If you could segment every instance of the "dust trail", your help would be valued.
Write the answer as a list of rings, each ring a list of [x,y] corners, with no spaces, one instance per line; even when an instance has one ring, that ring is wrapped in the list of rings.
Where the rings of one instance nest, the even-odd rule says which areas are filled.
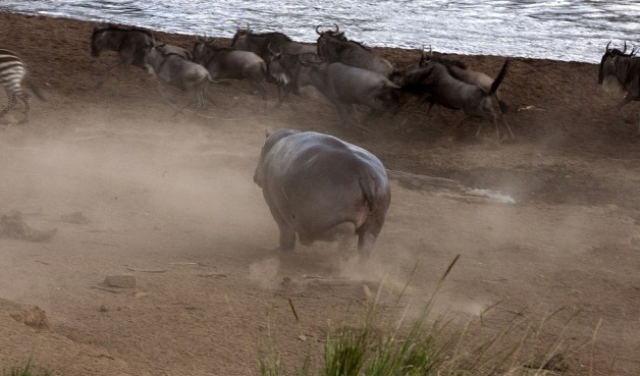
[[[266,259],[252,263],[249,267],[249,278],[252,282],[257,284],[262,288],[272,290],[277,289],[279,286],[278,274],[280,269],[280,261],[276,258],[266,258]]]

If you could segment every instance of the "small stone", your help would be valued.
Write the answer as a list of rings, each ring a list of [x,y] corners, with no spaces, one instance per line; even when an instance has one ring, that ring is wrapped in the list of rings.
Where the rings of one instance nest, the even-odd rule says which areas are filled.
[[[45,311],[36,306],[32,307],[27,307],[21,310],[15,311],[9,314],[11,317],[17,321],[36,329],[51,329],[51,326],[47,317]]]
[[[102,312],[108,312],[109,310],[107,306],[103,304],[101,304],[99,308],[99,311]]]
[[[108,275],[105,277],[104,284],[109,287],[126,288],[136,288],[136,278],[134,275],[126,274],[121,274],[119,275]]]
[[[298,337],[298,339],[304,342],[308,341],[307,340],[307,336],[303,334],[300,334]]]

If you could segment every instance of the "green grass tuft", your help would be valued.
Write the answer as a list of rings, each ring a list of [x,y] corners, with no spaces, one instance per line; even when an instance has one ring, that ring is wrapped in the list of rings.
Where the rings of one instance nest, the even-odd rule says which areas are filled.
[[[467,338],[468,330],[482,325],[482,316],[495,307],[491,306],[476,319],[471,320],[460,330],[452,330],[443,318],[429,319],[436,296],[442,287],[445,279],[457,261],[457,256],[437,284],[434,292],[424,307],[419,317],[408,323],[404,323],[404,316],[394,327],[377,317],[379,294],[365,311],[363,324],[355,328],[342,324],[338,330],[329,330],[323,346],[322,364],[313,363],[310,354],[306,357],[303,366],[293,374],[299,376],[435,376],[546,375],[549,369],[560,370],[558,366],[551,367],[556,360],[563,360],[560,351],[566,326],[542,352],[542,357],[531,354],[521,354],[526,342],[541,343],[542,327],[556,312],[545,318],[537,331],[533,329],[534,325],[526,321],[521,314],[515,314],[506,326],[489,338],[481,340],[479,344]],[[268,351],[259,351],[260,376],[280,376],[284,374],[280,366],[280,356],[269,326],[268,330],[269,346]],[[513,340],[514,335],[522,332],[524,326],[524,333],[520,339]]]
[[[9,371],[3,371],[2,374],[4,376],[53,376],[53,373],[45,369],[40,370],[40,372],[35,372],[31,364],[31,360],[28,360],[24,366],[11,367]]]

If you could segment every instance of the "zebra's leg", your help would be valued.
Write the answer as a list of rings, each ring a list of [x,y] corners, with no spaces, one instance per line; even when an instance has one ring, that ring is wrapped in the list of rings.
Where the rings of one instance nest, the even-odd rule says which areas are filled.
[[[7,100],[7,104],[0,113],[0,118],[4,117],[12,107],[14,107],[16,103],[16,94],[8,94]]]
[[[25,124],[29,122],[30,118],[30,114],[29,95],[25,92],[23,92],[16,95],[24,104],[25,108],[24,114],[24,118],[23,119],[19,124]]]

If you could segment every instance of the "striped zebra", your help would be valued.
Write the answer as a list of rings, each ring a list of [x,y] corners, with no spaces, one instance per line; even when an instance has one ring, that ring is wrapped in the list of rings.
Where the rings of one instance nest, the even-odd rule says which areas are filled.
[[[44,100],[37,88],[33,84],[28,76],[28,72],[26,66],[20,58],[14,52],[4,49],[0,49],[0,84],[5,88],[7,95],[7,104],[5,108],[0,111],[0,118],[2,118],[7,112],[13,108],[19,99],[25,104],[25,118],[19,123],[22,124],[29,122],[29,113],[30,109],[29,102],[29,94],[23,90],[21,83],[24,81],[39,99]]]

